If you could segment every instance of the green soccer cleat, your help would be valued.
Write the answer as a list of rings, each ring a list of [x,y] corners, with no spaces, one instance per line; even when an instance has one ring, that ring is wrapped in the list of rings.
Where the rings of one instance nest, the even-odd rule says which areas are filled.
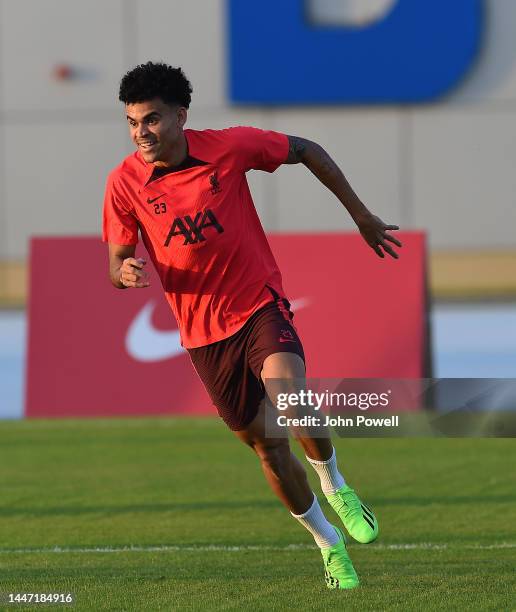
[[[339,542],[331,547],[321,549],[325,568],[325,578],[326,584],[329,589],[351,589],[359,586],[359,580],[350,558],[346,549],[344,535],[336,526],[335,529],[339,536]]]
[[[369,543],[375,540],[378,535],[378,523],[373,511],[360,500],[353,489],[345,485],[332,494],[326,495],[328,501],[343,523],[350,535],[356,540],[361,543]]]

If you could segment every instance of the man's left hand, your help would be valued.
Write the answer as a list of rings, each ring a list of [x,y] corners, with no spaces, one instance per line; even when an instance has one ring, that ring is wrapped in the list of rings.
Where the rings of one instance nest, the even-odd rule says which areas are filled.
[[[399,226],[386,224],[378,217],[372,214],[361,218],[356,221],[359,230],[362,236],[369,246],[376,252],[379,257],[384,258],[384,252],[389,254],[393,258],[398,259],[399,255],[388,243],[388,241],[401,248],[403,244],[387,232],[395,230],[399,230]]]

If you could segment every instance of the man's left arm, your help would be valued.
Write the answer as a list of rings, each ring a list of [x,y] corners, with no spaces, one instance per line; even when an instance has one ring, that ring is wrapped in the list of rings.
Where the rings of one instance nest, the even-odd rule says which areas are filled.
[[[392,243],[398,247],[402,246],[401,242],[387,232],[400,229],[395,225],[387,225],[378,217],[372,214],[357,196],[340,169],[324,149],[319,145],[309,140],[294,136],[288,136],[289,142],[289,152],[285,164],[303,163],[327,188],[331,190],[345,207],[357,225],[362,236],[369,246],[376,252],[379,257],[384,257],[384,251],[394,258],[398,259],[398,255],[388,243]]]

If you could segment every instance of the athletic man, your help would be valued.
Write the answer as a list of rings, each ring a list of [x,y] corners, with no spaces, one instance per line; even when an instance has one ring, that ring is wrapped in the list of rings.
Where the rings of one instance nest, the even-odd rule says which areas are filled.
[[[129,131],[137,150],[109,174],[104,205],[103,239],[109,243],[110,280],[117,289],[148,287],[144,259],[134,259],[139,232],[163,285],[165,295],[178,322],[182,343],[219,413],[231,430],[256,452],[270,487],[292,514],[313,536],[322,553],[328,588],[354,588],[359,581],[349,557],[342,532],[327,520],[307,482],[305,470],[290,450],[288,440],[279,430],[266,430],[266,412],[273,410],[275,392],[267,380],[281,379],[287,393],[305,378],[304,350],[292,322],[293,315],[282,287],[281,277],[252,201],[245,174],[250,168],[272,172],[281,164],[303,163],[340,200],[355,221],[363,237],[379,257],[398,255],[389,243],[402,246],[388,231],[399,229],[371,214],[358,198],[335,163],[319,145],[302,138],[246,127],[198,131],[184,128],[193,89],[181,69],[149,62],[128,72],[121,81],[119,98],[125,105]],[[297,436],[308,461],[320,477],[323,492],[351,536],[363,544],[376,539],[379,527],[372,511],[362,503],[338,470],[335,453],[330,438],[307,435]],[[268,428],[276,421],[268,418]],[[267,394],[272,403],[264,402]]]

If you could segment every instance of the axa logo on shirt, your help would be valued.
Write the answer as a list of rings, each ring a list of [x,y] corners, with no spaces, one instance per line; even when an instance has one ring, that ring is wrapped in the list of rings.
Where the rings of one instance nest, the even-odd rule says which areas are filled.
[[[379,19],[357,27],[346,25],[319,26],[313,23],[307,15],[307,3],[318,0],[264,0],[257,2],[242,0],[229,0],[228,16],[229,20],[230,97],[236,103],[287,104],[336,104],[403,103],[428,101],[444,93],[459,82],[475,59],[481,44],[484,0],[399,0],[388,3],[388,10],[379,13]],[[365,0],[348,0],[347,4],[360,4]]]
[[[183,245],[190,245],[205,241],[207,237],[203,234],[203,230],[211,227],[215,229],[219,234],[224,232],[223,228],[217,220],[215,214],[209,209],[197,213],[193,219],[190,215],[175,218],[172,224],[165,242],[163,246],[169,246],[172,237],[180,235],[184,238]]]

